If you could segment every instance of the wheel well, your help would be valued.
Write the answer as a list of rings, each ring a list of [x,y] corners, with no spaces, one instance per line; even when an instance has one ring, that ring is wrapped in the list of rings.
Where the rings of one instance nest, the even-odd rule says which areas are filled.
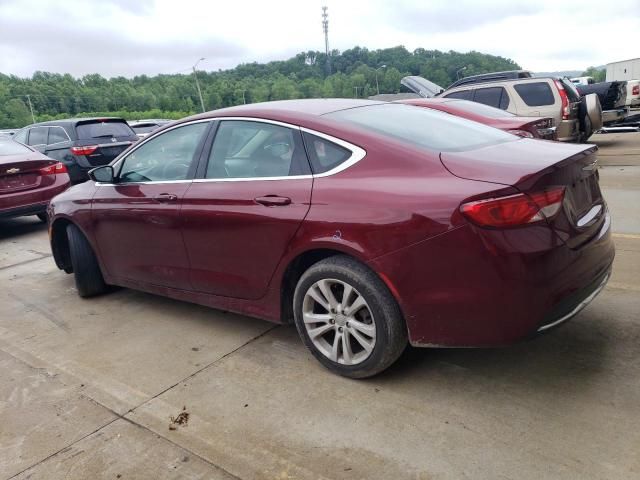
[[[281,319],[283,323],[293,323],[293,295],[298,281],[305,271],[314,264],[329,257],[337,255],[348,255],[343,252],[330,249],[317,249],[304,252],[292,260],[287,267],[283,275],[281,285]]]
[[[72,268],[68,239],[66,232],[67,226],[71,224],[69,220],[63,218],[57,220],[52,224],[51,241],[52,252],[56,263],[58,267],[68,273],[72,273],[73,269]]]

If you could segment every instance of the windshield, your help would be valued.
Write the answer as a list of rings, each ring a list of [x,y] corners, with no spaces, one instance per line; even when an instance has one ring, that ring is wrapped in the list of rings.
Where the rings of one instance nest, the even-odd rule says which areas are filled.
[[[0,156],[16,155],[23,154],[31,153],[31,150],[21,144],[11,140],[5,141],[0,141]]]
[[[325,116],[338,120],[356,124],[365,128],[416,146],[438,151],[464,151],[491,145],[512,141],[518,141],[518,137],[488,126],[438,111],[399,104],[387,104],[355,108],[333,112]]]
[[[504,110],[476,102],[464,100],[454,100],[456,101],[446,102],[445,105],[449,105],[460,111],[479,115],[493,119],[497,119],[516,116],[515,115]]]
[[[97,138],[121,137],[134,136],[135,134],[128,125],[127,123],[121,120],[99,121],[79,124],[76,129],[79,140]]]

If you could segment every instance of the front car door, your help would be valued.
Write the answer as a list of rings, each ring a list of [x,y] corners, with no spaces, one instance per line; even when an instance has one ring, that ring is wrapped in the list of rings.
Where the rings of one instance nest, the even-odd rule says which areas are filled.
[[[313,180],[299,128],[255,120],[223,120],[218,123],[213,144],[204,154],[199,178],[194,181],[184,197],[182,209],[184,238],[191,264],[191,284],[196,291],[244,299],[258,299],[266,293],[270,280],[289,243],[309,210]]]
[[[99,184],[92,205],[92,216],[98,247],[108,273],[112,276],[125,281],[164,286],[181,289],[189,289],[189,264],[182,238],[179,211],[183,196],[192,181],[210,121],[200,121],[170,129],[136,147],[115,165],[116,177],[113,184]]]

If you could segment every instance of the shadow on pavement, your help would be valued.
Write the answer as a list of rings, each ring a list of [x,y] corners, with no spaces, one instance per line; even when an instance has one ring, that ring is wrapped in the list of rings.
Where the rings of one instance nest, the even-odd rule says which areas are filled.
[[[10,219],[0,219],[0,240],[8,239],[10,238],[14,239],[17,237],[39,231],[47,232],[47,225],[35,216],[30,216],[28,217],[22,217]]]

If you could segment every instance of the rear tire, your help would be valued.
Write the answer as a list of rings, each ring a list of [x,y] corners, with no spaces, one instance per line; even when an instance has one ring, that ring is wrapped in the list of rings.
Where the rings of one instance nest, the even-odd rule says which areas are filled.
[[[407,328],[397,302],[381,279],[365,265],[347,256],[339,255],[321,261],[311,266],[301,277],[296,287],[293,302],[296,327],[303,342],[320,363],[333,372],[349,378],[364,378],[372,376],[386,369],[398,359],[407,346]]]
[[[76,287],[79,295],[84,298],[101,294],[107,291],[107,286],[105,282],[94,252],[86,238],[79,228],[74,225],[67,226],[67,234],[70,256],[74,274]]]

